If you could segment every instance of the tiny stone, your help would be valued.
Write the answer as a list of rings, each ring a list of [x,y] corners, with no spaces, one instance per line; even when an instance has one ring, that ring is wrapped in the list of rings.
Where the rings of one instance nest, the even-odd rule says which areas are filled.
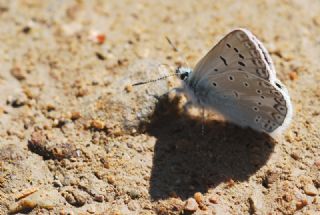
[[[200,192],[196,192],[194,195],[194,198],[199,205],[202,201],[203,203],[203,196]]]
[[[22,32],[26,34],[30,33],[31,29],[31,27],[27,26],[26,26],[22,28]]]
[[[77,111],[71,113],[71,118],[72,120],[76,120],[80,118],[81,116],[80,112],[75,112]]]
[[[96,56],[99,60],[103,60],[102,61],[106,59],[106,57],[102,54],[100,52],[96,52]]]
[[[138,190],[132,190],[128,192],[128,194],[131,198],[132,199],[136,199],[140,197],[141,195]]]
[[[107,180],[109,184],[114,184],[115,183],[115,179],[111,176],[109,176],[108,175]]]
[[[263,182],[263,185],[268,188],[270,188],[271,184],[273,184],[278,178],[278,173],[276,172],[268,171]]]
[[[305,199],[298,201],[296,204],[296,209],[299,210],[306,206],[308,203],[306,199]]]
[[[88,90],[86,89],[81,88],[81,89],[78,90],[76,94],[77,97],[82,97],[88,94]]]
[[[209,202],[214,203],[212,204],[217,204],[218,202],[218,200],[216,196],[212,196],[209,198]]]
[[[258,187],[254,189],[252,195],[249,197],[250,209],[252,211],[256,214],[261,214],[262,211],[265,211],[264,200],[263,195],[260,189]]]
[[[126,87],[125,85],[125,90],[127,93],[131,92],[133,88],[132,85],[127,85]]]
[[[138,210],[140,206],[139,206],[138,202],[137,202],[133,200],[129,202],[128,205],[128,209],[132,211],[137,211]]]
[[[299,77],[298,76],[296,72],[294,71],[293,71],[289,73],[289,76],[290,80],[294,81],[295,80]]]
[[[314,196],[318,194],[318,191],[316,187],[312,184],[308,184],[304,186],[304,190],[306,194],[310,196]]]
[[[293,198],[294,197],[290,194],[285,194],[284,193],[283,198],[286,202],[291,202]]]
[[[198,205],[195,199],[193,198],[189,198],[186,202],[185,207],[184,205],[184,210],[192,212],[194,212],[198,209]]]
[[[104,196],[102,195],[98,195],[94,196],[94,201],[101,202],[105,201],[104,200]]]
[[[22,70],[20,69],[22,68],[17,67],[13,67],[10,71],[13,77],[14,76],[17,80],[22,81],[20,80],[25,80],[26,78],[26,73]]]
[[[319,204],[320,202],[320,197],[316,197],[318,196],[314,197],[313,201],[311,202],[314,204]]]
[[[318,161],[317,159],[314,163],[316,167],[320,168],[320,158]]]
[[[234,186],[235,184],[234,180],[230,178],[227,182],[227,187],[229,188]]]
[[[105,123],[103,121],[99,120],[92,120],[91,123],[91,127],[96,129],[101,130],[105,128]]]
[[[46,104],[46,109],[48,112],[52,111],[56,109],[55,105],[51,103],[47,103],[49,104]]]
[[[291,157],[295,160],[299,160],[300,158],[300,157],[296,152],[292,152],[294,153],[291,153]]]
[[[61,184],[60,180],[54,180],[53,183],[54,186],[57,187],[63,187],[62,182]]]

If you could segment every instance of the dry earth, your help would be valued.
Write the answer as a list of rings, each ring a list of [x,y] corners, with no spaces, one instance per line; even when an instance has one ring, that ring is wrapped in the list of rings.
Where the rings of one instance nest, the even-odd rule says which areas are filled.
[[[315,0],[227,1],[147,1],[23,0],[0,0],[0,200],[0,214],[184,214],[220,214],[320,214],[320,134],[319,130],[320,120],[320,2]],[[174,78],[148,85],[131,88],[130,83],[157,77],[168,72],[161,64],[176,66],[182,63],[182,59],[167,43],[164,36],[169,36],[192,66],[225,34],[236,27],[243,27],[250,30],[262,40],[270,52],[275,64],[278,76],[288,88],[294,107],[293,122],[286,132],[275,138],[229,124],[214,114],[210,114],[205,125],[206,135],[201,137],[201,121],[195,108],[184,112],[185,97],[173,94],[161,96],[181,83]]]

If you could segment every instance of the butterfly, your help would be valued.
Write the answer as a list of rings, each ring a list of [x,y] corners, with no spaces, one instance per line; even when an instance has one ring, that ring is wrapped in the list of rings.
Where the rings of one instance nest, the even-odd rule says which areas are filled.
[[[183,67],[178,67],[174,73],[182,80],[184,91],[193,104],[203,108],[215,111],[221,114],[229,121],[242,127],[249,127],[257,131],[268,133],[272,135],[282,132],[290,123],[292,116],[292,106],[289,94],[285,86],[277,79],[274,65],[268,52],[261,42],[248,30],[244,29],[235,29],[222,38],[197,64],[194,69]],[[157,79],[158,80],[165,78],[165,77]]]

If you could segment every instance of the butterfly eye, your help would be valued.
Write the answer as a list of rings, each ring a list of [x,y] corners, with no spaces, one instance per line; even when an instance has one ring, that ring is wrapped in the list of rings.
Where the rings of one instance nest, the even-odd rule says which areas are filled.
[[[189,74],[185,72],[186,73],[182,73],[180,76],[181,81],[182,80],[186,80],[187,79]]]

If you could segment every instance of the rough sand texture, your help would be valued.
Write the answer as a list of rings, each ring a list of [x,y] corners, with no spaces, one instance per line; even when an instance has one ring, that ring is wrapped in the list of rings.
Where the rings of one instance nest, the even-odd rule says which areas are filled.
[[[320,129],[320,1],[279,1],[203,1],[116,1],[0,0],[0,214],[14,213],[45,214],[168,214],[190,213],[193,209],[197,214],[320,214]],[[130,83],[158,77],[168,71],[159,69],[159,64],[167,64],[175,67],[183,60],[167,43],[164,36],[168,36],[186,56],[191,67],[226,33],[237,27],[247,28],[263,41],[275,63],[278,77],[288,87],[294,107],[293,123],[285,133],[273,139],[267,136],[226,123],[218,116],[211,114],[205,124],[206,135],[201,137],[201,120],[196,109],[186,112],[183,107],[186,98],[171,93],[167,96],[161,96],[180,83],[175,78],[149,85],[131,88]]]

